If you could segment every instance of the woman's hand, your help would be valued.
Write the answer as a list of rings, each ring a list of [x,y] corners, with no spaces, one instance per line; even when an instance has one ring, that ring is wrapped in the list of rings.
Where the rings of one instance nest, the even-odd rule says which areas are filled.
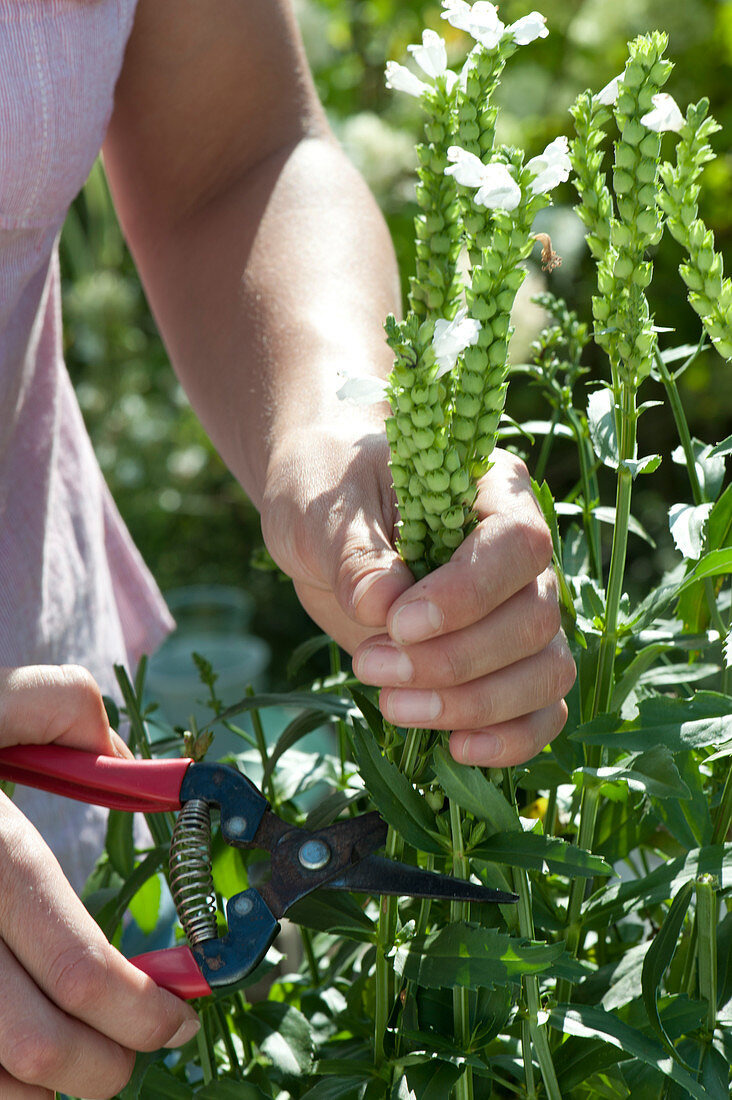
[[[8,798],[0,793],[0,1022],[0,1095],[5,1100],[52,1100],[55,1090],[90,1098],[112,1098],[128,1080],[134,1064],[134,1051],[183,1045],[198,1030],[198,1019],[192,1009],[137,970],[110,944],[65,879],[57,862],[39,835]],[[0,746],[56,743],[110,755],[131,756],[121,739],[109,727],[99,689],[90,674],[78,666],[34,666],[16,669],[0,669]]]
[[[381,686],[380,707],[386,718],[399,725],[451,729],[451,753],[460,762],[499,767],[523,762],[533,756],[561,730],[568,714],[563,698],[574,682],[575,668],[561,629],[556,583],[551,567],[551,538],[531,489],[527,467],[509,452],[495,451],[493,469],[481,480],[476,506],[481,521],[447,563],[417,583],[393,548],[396,512],[388,469],[388,448],[383,435],[373,432],[353,442],[344,434],[312,430],[293,441],[272,466],[262,510],[263,533],[272,558],[293,578],[300,601],[315,621],[353,654],[354,673],[365,683]]]

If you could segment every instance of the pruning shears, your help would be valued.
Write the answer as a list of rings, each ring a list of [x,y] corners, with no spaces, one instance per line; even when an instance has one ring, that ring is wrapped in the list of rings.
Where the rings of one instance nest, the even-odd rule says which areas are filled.
[[[295,826],[275,815],[259,789],[233,766],[185,759],[127,760],[53,745],[49,746],[16,746],[0,751],[0,778],[108,808],[149,813],[179,811],[170,847],[170,888],[188,944],[142,954],[130,960],[163,987],[184,998],[200,997],[237,984],[259,964],[280,929],[279,920],[296,902],[321,887],[339,891],[502,904],[517,902],[518,896],[375,855],[386,841],[387,825],[377,812],[369,812],[313,831]],[[231,896],[226,906],[227,934],[218,936],[216,903],[211,872],[211,806],[219,809],[221,834],[226,843],[240,849],[261,849],[271,854],[270,880]]]

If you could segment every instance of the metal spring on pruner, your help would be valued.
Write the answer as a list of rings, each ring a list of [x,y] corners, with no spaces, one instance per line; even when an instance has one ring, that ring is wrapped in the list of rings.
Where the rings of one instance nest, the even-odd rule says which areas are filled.
[[[183,929],[191,946],[216,937],[216,903],[211,868],[211,823],[208,803],[202,799],[191,799],[184,804],[178,816],[171,841],[169,863],[171,892]]]

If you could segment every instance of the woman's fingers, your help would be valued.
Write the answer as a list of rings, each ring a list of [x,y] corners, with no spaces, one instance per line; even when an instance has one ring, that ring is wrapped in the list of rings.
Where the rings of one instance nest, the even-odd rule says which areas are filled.
[[[450,561],[422,579],[395,601],[387,616],[387,632],[397,644],[409,645],[459,630],[479,621],[543,573],[550,564],[552,553],[551,537],[531,490],[527,469],[518,459],[501,452],[494,467],[483,481],[476,505],[481,520],[453,555]]]
[[[490,615],[469,627],[409,647],[399,647],[387,636],[372,638],[354,654],[354,673],[365,683],[379,686],[440,688],[464,684],[539,652],[547,646],[559,631],[560,623],[556,578],[550,569],[503,604]]]
[[[0,970],[3,976],[3,995],[0,1004],[0,1063],[13,1079],[40,1090],[53,1089],[83,1096],[91,1100],[105,1100],[120,1091],[129,1079],[134,1063],[134,1054],[61,1011],[44,996],[4,944],[0,941]]]
[[[450,736],[450,750],[454,759],[461,763],[486,767],[507,767],[522,763],[534,756],[562,730],[567,718],[567,707],[563,700],[540,710],[481,730],[455,731]]]
[[[24,1084],[11,1077],[9,1073],[0,1066],[0,1096],[5,1100],[54,1100],[55,1092],[41,1087]]]
[[[59,743],[101,753],[118,754],[122,751],[120,738],[112,737],[100,690],[94,679],[86,669],[76,665],[36,665],[17,668],[0,668],[0,745]]]
[[[420,688],[386,688],[381,691],[380,707],[387,719],[397,725],[456,730],[478,730],[514,719],[558,702],[570,689],[575,679],[575,668],[564,635],[560,632],[538,653],[463,685],[438,689]]]
[[[0,801],[0,880],[5,884],[0,901],[0,936],[22,968],[44,996],[71,1018],[86,1024],[120,1046],[136,1050],[155,1050],[162,1046],[182,1044],[198,1030],[198,1017],[186,1003],[157,986],[110,945],[67,882],[58,864],[35,830],[7,799]],[[3,987],[2,1003],[12,1004]]]

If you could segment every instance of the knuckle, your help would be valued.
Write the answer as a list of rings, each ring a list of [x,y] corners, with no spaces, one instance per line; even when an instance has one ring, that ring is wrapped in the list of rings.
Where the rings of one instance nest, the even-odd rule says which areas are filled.
[[[51,1082],[57,1081],[64,1068],[66,1057],[63,1046],[38,1030],[24,1031],[5,1035],[7,1051],[3,1058],[4,1068],[17,1080],[29,1085],[49,1086]]]
[[[106,725],[106,720],[101,691],[96,681],[90,672],[82,666],[73,664],[60,666],[61,682],[64,688],[71,694],[77,720],[84,719],[96,722],[101,721]]]
[[[522,514],[520,519],[514,523],[514,538],[518,544],[517,552],[527,559],[533,571],[534,575],[538,576],[545,571],[551,562],[553,550],[551,534],[542,517],[535,513]]]
[[[131,1078],[135,1063],[135,1052],[115,1045],[114,1055],[106,1061],[104,1069],[104,1078],[95,1094],[98,1100],[113,1100],[125,1087]]]
[[[473,662],[469,653],[444,638],[442,644],[442,656],[444,664],[442,675],[443,682],[451,684],[462,684],[470,681],[474,678]]]
[[[100,1004],[108,990],[109,980],[109,970],[108,963],[103,951],[94,945],[76,944],[62,951],[51,964],[48,975],[49,991],[54,1001],[67,1012],[73,1015],[84,1013]]]

